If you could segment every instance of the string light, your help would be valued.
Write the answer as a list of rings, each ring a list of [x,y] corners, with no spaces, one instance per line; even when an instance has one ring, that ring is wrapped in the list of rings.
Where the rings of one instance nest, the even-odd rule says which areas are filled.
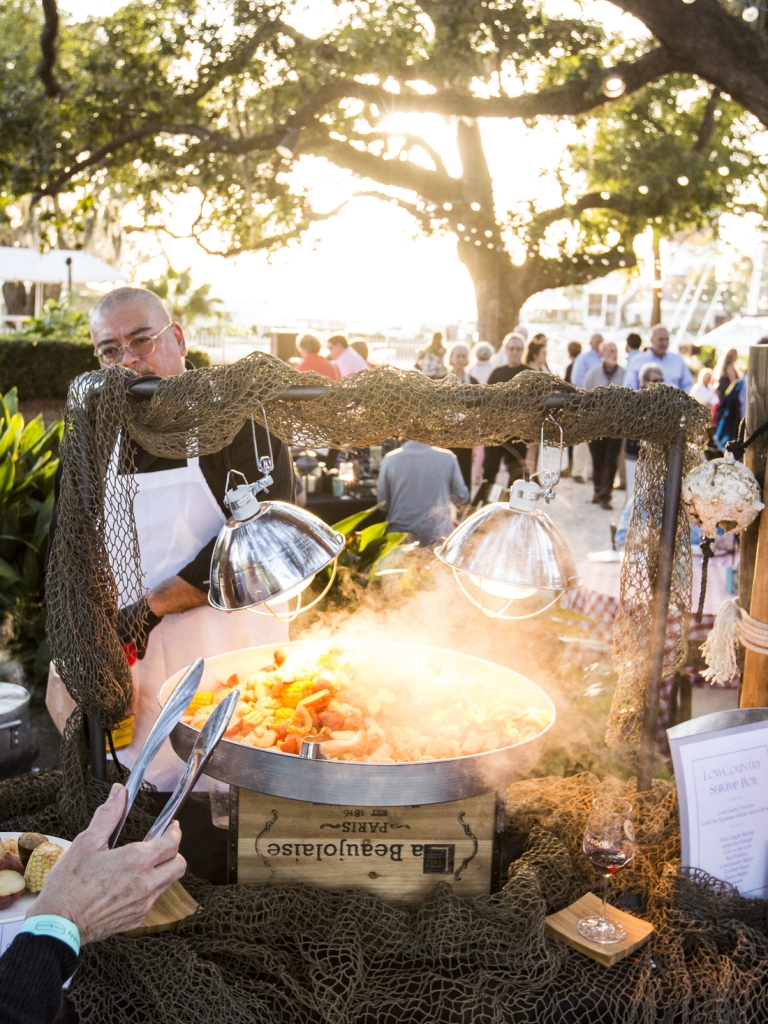
[[[626,90],[626,84],[624,80],[621,76],[614,72],[605,79],[602,90],[605,95],[609,98],[619,98]]]
[[[760,9],[755,5],[750,5],[745,7],[742,16],[743,20],[750,23],[754,22],[759,19]]]
[[[677,178],[678,185],[685,186],[689,184],[689,180],[687,176],[683,175]]]

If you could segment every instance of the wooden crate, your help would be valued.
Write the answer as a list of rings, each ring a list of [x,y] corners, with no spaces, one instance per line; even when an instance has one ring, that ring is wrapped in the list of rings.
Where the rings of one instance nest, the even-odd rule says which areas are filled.
[[[244,789],[233,790],[230,820],[231,854],[236,854],[237,881],[245,883],[281,883],[306,882],[329,888],[363,888],[380,896],[404,901],[421,899],[440,882],[448,882],[458,893],[469,896],[491,892],[497,812],[496,793],[450,803],[403,807],[372,807],[317,804],[268,796]]]

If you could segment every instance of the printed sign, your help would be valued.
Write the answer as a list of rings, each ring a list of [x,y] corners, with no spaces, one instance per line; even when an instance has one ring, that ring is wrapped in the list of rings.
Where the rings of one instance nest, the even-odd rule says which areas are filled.
[[[768,893],[768,709],[738,709],[697,718],[668,730],[679,796],[683,866],[698,868],[719,879],[729,882],[744,896],[765,898]]]

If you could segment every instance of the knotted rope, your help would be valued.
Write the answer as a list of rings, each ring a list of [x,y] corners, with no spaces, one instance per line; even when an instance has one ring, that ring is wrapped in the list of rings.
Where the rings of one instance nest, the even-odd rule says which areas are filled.
[[[768,623],[764,623],[750,616],[738,603],[738,599],[734,598],[725,601],[718,612],[711,632],[702,646],[702,654],[708,667],[702,674],[707,680],[716,685],[725,685],[738,674],[738,666],[735,643],[739,640],[744,647],[761,654],[768,656]]]

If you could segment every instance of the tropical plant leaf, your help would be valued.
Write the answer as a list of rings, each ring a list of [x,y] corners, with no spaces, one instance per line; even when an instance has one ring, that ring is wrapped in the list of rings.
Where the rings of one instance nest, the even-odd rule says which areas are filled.
[[[347,536],[354,531],[357,526],[375,512],[379,510],[383,507],[383,503],[379,503],[371,508],[352,515],[334,524],[333,529]]]
[[[15,476],[15,467],[13,461],[7,457],[0,462],[0,503],[5,504],[10,493],[13,487]]]
[[[408,535],[405,533],[388,533],[385,538],[386,543],[384,543],[373,564],[372,568],[374,573],[384,558],[397,548],[403,544]]]
[[[23,581],[23,578],[19,572],[11,565],[3,559],[0,559],[0,581],[7,581],[13,583],[19,583]]]
[[[358,550],[361,554],[372,542],[383,539],[387,529],[387,522],[382,522],[371,525],[360,531],[358,543]]]
[[[3,401],[6,412],[6,422],[10,422],[10,418],[18,414],[18,391],[16,387],[12,387],[3,397]]]
[[[20,413],[11,417],[10,421],[0,437],[0,459],[8,457],[14,460],[17,455],[24,426],[24,420]]]
[[[43,416],[40,414],[32,420],[23,428],[20,445],[20,452],[23,454],[40,440],[45,435],[46,431]]]
[[[36,458],[43,452],[50,451],[59,444],[63,435],[64,424],[62,420],[56,420],[34,444],[30,450],[31,457]]]

